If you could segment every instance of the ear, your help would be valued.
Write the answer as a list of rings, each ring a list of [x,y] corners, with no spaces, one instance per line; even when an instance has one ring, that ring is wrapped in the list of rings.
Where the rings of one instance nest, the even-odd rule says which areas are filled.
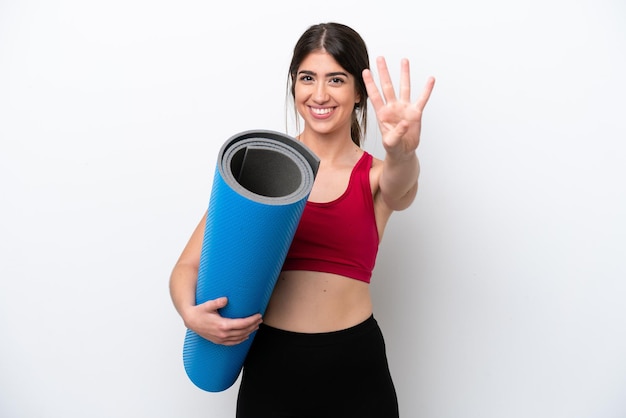
[[[354,87],[354,94],[355,106],[358,105],[360,105],[362,101],[362,95],[356,85]]]

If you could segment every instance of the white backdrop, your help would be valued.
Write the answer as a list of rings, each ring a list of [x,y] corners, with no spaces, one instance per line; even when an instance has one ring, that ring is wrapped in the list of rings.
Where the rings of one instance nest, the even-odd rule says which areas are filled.
[[[234,2],[118,0],[104,2],[0,0],[0,417],[233,417],[237,385],[221,394],[205,393],[189,383],[182,366],[183,325],[170,303],[167,283],[171,268],[207,205],[217,150],[229,136],[247,129],[285,130],[285,82],[291,50],[299,34],[311,24],[331,20],[350,24],[364,36],[372,57],[386,55],[396,75],[401,56],[410,57],[416,92],[431,73],[439,79],[427,110],[420,154],[423,169],[419,196],[413,207],[393,216],[383,243],[373,282],[375,312],[385,333],[403,418],[620,418],[626,416],[626,190],[625,141],[626,7],[621,0],[442,1],[425,3],[388,0],[381,4],[358,1],[297,3],[243,1]],[[382,148],[374,125],[365,147],[382,158]]]

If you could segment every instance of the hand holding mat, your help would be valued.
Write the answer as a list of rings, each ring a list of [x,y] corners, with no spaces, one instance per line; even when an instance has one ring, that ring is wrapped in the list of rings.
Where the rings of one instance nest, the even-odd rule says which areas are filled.
[[[299,222],[319,167],[319,159],[303,144],[291,137],[277,132],[260,130],[243,132],[228,139],[219,152],[209,204],[200,259],[196,292],[196,305],[225,295],[230,302],[219,311],[222,316],[230,318],[246,317],[258,313],[264,313]],[[218,392],[227,389],[237,380],[255,333],[247,340],[235,346],[219,345],[205,339],[191,330],[187,330],[183,350],[183,360],[186,373],[195,386],[207,391]]]

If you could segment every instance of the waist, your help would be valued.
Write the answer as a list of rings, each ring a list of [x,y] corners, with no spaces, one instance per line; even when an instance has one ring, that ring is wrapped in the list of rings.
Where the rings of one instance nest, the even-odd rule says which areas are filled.
[[[360,281],[330,273],[310,271],[295,271],[283,271],[278,279],[264,316],[264,323],[277,328],[298,332],[328,332],[348,328],[362,322],[372,314],[372,305],[369,284]]]

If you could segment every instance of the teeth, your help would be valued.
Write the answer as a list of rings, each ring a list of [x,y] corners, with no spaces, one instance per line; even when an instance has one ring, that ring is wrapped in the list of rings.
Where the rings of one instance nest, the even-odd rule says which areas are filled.
[[[327,114],[331,112],[332,110],[332,108],[325,108],[321,109],[317,108],[312,108],[313,113],[320,115]]]

